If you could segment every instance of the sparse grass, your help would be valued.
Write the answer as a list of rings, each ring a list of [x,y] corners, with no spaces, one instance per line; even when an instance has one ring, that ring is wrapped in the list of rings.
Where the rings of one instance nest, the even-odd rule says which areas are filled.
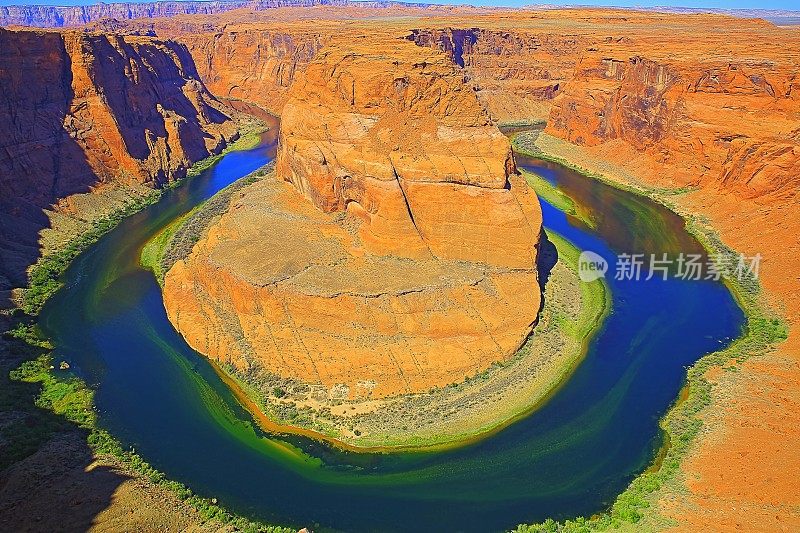
[[[272,167],[271,163],[229,185],[207,200],[200,203],[187,213],[173,220],[147,242],[143,248],[140,258],[140,264],[154,273],[159,284],[163,285],[165,275],[176,262],[187,257],[201,237],[204,231],[215,218],[225,213],[234,194],[269,173]]]
[[[4,431],[3,436],[19,446],[0,460],[0,468],[21,459],[30,454],[57,432],[77,427],[86,432],[88,444],[96,454],[112,455],[133,471],[148,479],[156,485],[166,488],[197,510],[204,521],[215,520],[231,526],[239,531],[263,531],[277,533],[294,532],[293,528],[280,527],[249,520],[226,511],[210,499],[198,496],[182,483],[166,479],[165,475],[153,467],[133,451],[125,450],[117,440],[106,431],[97,426],[97,418],[94,406],[94,392],[80,379],[66,372],[55,374],[50,342],[41,337],[31,321],[19,322],[6,335],[6,340],[10,343],[11,349],[31,357],[9,373],[7,382],[0,393],[0,404],[5,412],[11,409],[25,409],[27,422],[36,416],[36,424],[24,424],[12,433]],[[30,405],[31,400],[36,409]]]
[[[497,122],[497,127],[501,129],[508,128],[506,129],[517,128],[543,128],[547,123],[546,119],[531,118],[527,119],[522,119]]]
[[[160,285],[163,285],[163,280],[166,273],[162,269],[161,264],[164,252],[172,240],[176,232],[188,218],[192,216],[197,210],[199,206],[189,212],[177,218],[165,226],[145,244],[141,252],[140,261],[141,266],[152,271]]]
[[[512,356],[460,381],[422,393],[401,395],[382,399],[382,404],[363,413],[341,416],[332,414],[330,407],[351,402],[330,399],[324,390],[318,397],[309,385],[286,380],[253,366],[245,373],[223,364],[220,369],[238,390],[255,404],[254,408],[274,423],[315,432],[320,439],[336,439],[367,451],[417,448],[436,449],[452,448],[485,438],[541,406],[575,369],[585,354],[589,339],[610,310],[611,299],[606,282],[600,280],[590,283],[582,283],[577,274],[578,249],[568,241],[549,231],[550,241],[554,244],[560,259],[556,272],[551,275],[547,285],[543,315],[527,342]]]
[[[39,392],[38,387],[28,380],[21,380],[24,369],[16,369],[20,361],[35,363],[49,348],[48,344],[41,342],[31,334],[32,328],[26,324],[19,323],[5,334],[3,342],[8,346],[10,352],[7,359],[0,359],[0,449],[0,471],[12,464],[32,454],[57,432],[69,429],[69,425],[63,419],[37,407]]]
[[[72,240],[60,250],[40,259],[30,270],[28,287],[23,292],[22,308],[28,315],[36,315],[45,303],[62,285],[60,277],[74,259],[106,233],[112,229],[123,219],[155,203],[161,196],[161,191],[153,191],[149,194],[131,201],[116,211],[98,220],[85,232]]]
[[[511,136],[510,141],[515,152],[531,157],[541,158],[547,160],[547,154],[545,154],[536,146],[536,142],[539,132],[534,130],[535,131],[519,131]]]

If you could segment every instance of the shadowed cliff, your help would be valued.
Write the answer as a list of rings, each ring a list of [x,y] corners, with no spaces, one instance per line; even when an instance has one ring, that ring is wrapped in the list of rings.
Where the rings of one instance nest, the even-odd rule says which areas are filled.
[[[25,285],[27,268],[42,254],[41,229],[52,227],[54,211],[88,223],[91,216],[70,198],[79,193],[103,193],[119,187],[141,190],[142,184],[154,188],[184,175],[187,166],[223,148],[236,129],[199,80],[192,58],[183,45],[146,38],[109,35],[0,30],[3,67],[0,72],[0,176],[0,288]],[[111,207],[100,204],[91,209],[101,213]]]

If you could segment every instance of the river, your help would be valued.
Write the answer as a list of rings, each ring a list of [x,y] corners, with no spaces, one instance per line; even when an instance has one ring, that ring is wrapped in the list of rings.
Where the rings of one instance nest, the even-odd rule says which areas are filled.
[[[40,326],[54,340],[57,361],[64,360],[95,389],[100,424],[167,475],[239,513],[273,523],[351,531],[494,531],[549,518],[565,518],[601,512],[653,460],[663,439],[657,422],[678,395],[688,365],[739,335],[743,314],[722,282],[677,280],[609,281],[614,309],[590,345],[585,359],[565,385],[540,410],[484,440],[450,451],[385,454],[362,454],[339,451],[306,438],[270,436],[258,429],[203,357],[191,350],[167,320],[159,287],[151,273],[138,266],[141,248],[161,227],[226,186],[274,158],[276,129],[265,134],[257,149],[227,154],[217,165],[164,196],[162,201],[125,220],[73,263],[64,275],[66,285],[48,302],[40,316]],[[593,215],[595,230],[544,203],[544,226],[611,262],[619,251],[700,251],[678,217],[652,201],[610,187],[554,164],[518,157],[518,166],[536,171],[563,190]]]

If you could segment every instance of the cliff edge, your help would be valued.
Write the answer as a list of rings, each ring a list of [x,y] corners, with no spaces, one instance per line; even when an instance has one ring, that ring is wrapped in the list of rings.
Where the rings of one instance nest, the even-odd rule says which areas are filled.
[[[83,214],[73,201],[74,195],[117,187],[158,186],[185,175],[186,167],[222,149],[236,133],[236,126],[200,80],[185,45],[144,37],[65,32],[11,31],[0,29],[0,48],[4,52],[0,74],[0,156],[0,288],[26,285],[26,268],[35,262],[42,252],[41,231],[51,226],[52,212],[70,213],[81,220]]]

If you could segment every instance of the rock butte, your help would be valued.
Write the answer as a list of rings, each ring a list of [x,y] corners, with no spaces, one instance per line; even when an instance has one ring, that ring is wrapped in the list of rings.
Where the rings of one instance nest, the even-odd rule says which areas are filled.
[[[396,37],[355,43],[335,42],[322,49],[292,86],[284,109],[275,175],[295,186],[268,181],[248,190],[198,243],[188,260],[178,262],[165,276],[165,303],[170,319],[195,349],[246,372],[254,365],[280,375],[322,385],[340,397],[382,396],[423,390],[460,381],[513,354],[530,333],[541,303],[536,268],[536,248],[541,230],[541,214],[537,198],[514,171],[509,142],[492,123],[463,76],[445,54]]]

